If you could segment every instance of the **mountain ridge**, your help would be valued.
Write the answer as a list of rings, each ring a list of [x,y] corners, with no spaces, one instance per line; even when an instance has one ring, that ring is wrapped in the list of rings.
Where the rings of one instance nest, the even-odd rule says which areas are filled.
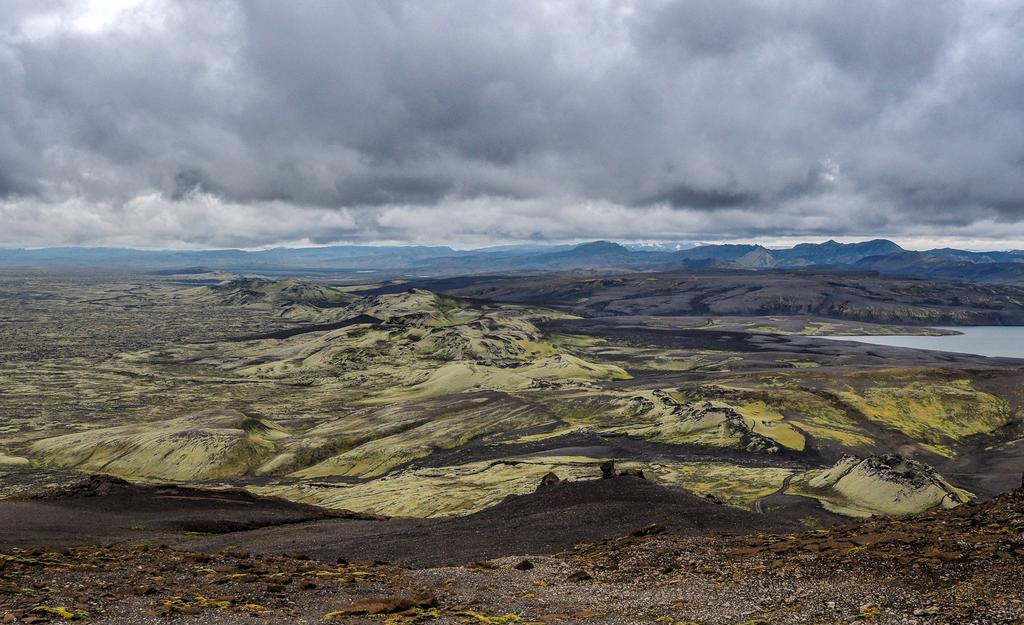
[[[888,239],[873,239],[854,243],[842,243],[832,240],[819,243],[800,243],[788,248],[771,248],[758,244],[705,244],[678,250],[679,244],[662,247],[597,240],[574,245],[511,245],[459,250],[446,246],[378,246],[344,245],[304,248],[279,247],[253,251],[238,249],[183,250],[147,250],[111,247],[69,247],[0,249],[0,267],[62,267],[150,271],[172,276],[177,268],[183,274],[196,274],[201,268],[211,272],[273,272],[296,275],[307,272],[410,274],[435,276],[526,271],[613,270],[636,271],[715,268],[753,270],[790,269],[822,267],[914,277],[956,279],[998,283],[1024,282],[1024,250],[978,252],[947,247],[921,251],[905,249]]]

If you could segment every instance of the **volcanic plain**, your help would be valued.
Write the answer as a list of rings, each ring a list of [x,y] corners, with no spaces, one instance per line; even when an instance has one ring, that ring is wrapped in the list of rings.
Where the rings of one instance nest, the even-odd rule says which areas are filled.
[[[1016,622],[1024,617],[1018,577],[1005,573],[1024,564],[1019,484],[1024,467],[1024,361],[915,350],[817,338],[821,336],[942,332],[926,325],[1014,322],[1024,311],[1017,288],[837,274],[692,272],[596,276],[585,273],[372,283],[342,277],[281,280],[255,277],[23,273],[0,274],[0,613],[9,623],[68,619],[110,623],[197,617],[205,622],[367,622],[824,623],[863,620],[879,622]]]

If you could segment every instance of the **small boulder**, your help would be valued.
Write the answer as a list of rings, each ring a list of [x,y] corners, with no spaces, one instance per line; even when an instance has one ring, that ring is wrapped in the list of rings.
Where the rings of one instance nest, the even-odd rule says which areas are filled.
[[[593,579],[591,575],[585,570],[580,569],[569,574],[566,579],[570,582],[578,582],[589,581]]]
[[[549,472],[543,476],[539,485],[538,489],[543,488],[557,484],[561,481],[559,477],[553,472]]]
[[[600,466],[600,468],[602,475],[602,479],[610,479],[616,477],[615,466],[615,460],[604,461]]]
[[[881,614],[881,609],[877,604],[869,602],[861,605],[858,610],[861,616],[865,618],[873,618]]]
[[[143,595],[152,595],[157,594],[161,591],[156,587],[152,585],[146,584],[135,586],[133,589],[134,594],[142,596]]]
[[[663,524],[655,523],[636,530],[632,534],[632,536],[637,537],[651,536],[663,533],[667,530]]]
[[[432,608],[438,606],[438,601],[435,595],[426,591],[385,597],[363,599],[355,603],[351,608],[339,612],[344,615],[371,615],[392,614],[402,612],[416,608]]]
[[[518,563],[513,566],[514,569],[522,571],[533,570],[534,566],[532,562],[526,559],[524,559]]]

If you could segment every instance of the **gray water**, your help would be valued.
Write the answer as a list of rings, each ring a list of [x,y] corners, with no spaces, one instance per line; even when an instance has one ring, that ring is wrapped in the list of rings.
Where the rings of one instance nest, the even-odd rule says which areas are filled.
[[[1024,358],[1024,326],[977,326],[971,327],[960,326],[939,328],[959,332],[959,335],[937,336],[824,336],[820,338],[853,341],[880,345],[942,351],[996,357]]]

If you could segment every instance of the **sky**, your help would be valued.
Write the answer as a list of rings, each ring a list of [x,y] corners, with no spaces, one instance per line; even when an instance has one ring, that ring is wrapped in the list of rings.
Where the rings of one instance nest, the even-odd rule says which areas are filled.
[[[948,245],[980,249],[1024,248],[1024,0],[690,1],[310,1],[4,0],[0,5],[0,246],[104,245],[171,248],[252,247],[386,242],[470,247],[505,243],[610,240],[755,241],[767,244],[886,237],[914,249]]]

